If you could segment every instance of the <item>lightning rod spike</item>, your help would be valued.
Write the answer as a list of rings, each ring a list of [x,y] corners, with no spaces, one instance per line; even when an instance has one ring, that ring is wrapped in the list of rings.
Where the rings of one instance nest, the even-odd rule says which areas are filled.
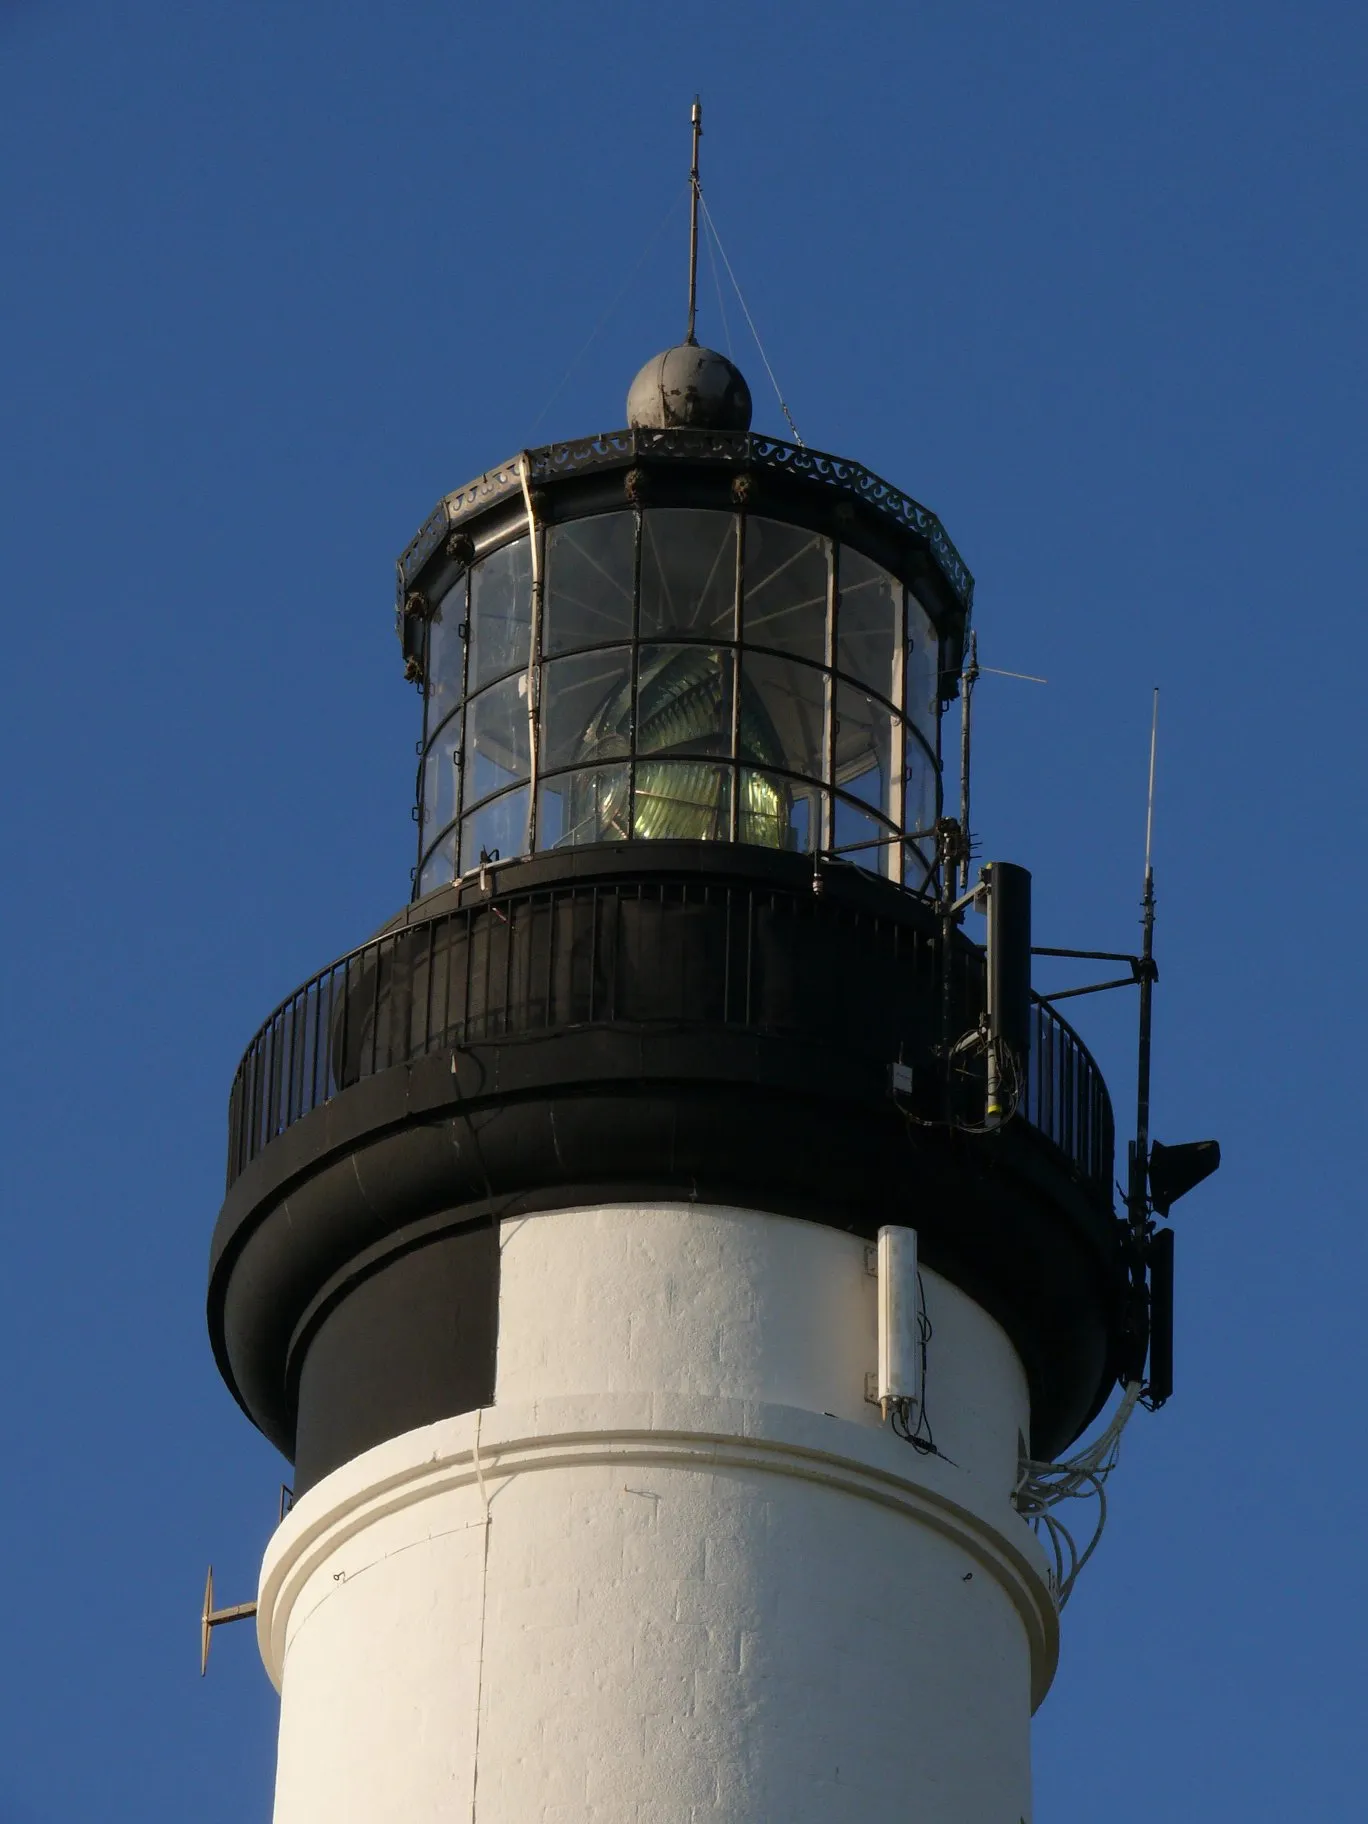
[[[685,341],[687,345],[695,345],[699,203],[701,195],[699,164],[700,141],[702,134],[702,112],[700,99],[696,94],[692,107],[691,116],[692,138],[692,157],[690,179],[690,243],[689,258],[688,323]]]

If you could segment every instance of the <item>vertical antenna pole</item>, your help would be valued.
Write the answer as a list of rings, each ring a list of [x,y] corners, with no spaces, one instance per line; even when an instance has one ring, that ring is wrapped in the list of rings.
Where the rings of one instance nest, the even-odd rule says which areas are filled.
[[[696,96],[692,108],[692,159],[690,179],[691,190],[688,319],[686,342],[690,346],[696,343],[695,335],[699,205],[701,193],[699,169],[699,153],[702,130],[701,100]]]
[[[962,868],[960,893],[968,892],[971,861],[970,818],[970,783],[972,696],[980,671],[977,656],[977,637],[975,631],[970,634],[969,662],[962,677],[961,763],[961,790],[960,821],[963,835]]]
[[[1152,1018],[1152,990],[1158,973],[1153,958],[1155,903],[1152,857],[1152,844],[1159,690],[1154,688],[1148,782],[1141,952],[1139,978],[1140,989],[1136,1133],[1131,1153],[1127,1201],[1130,1220],[1137,1237],[1142,1237],[1147,1216],[1147,1178],[1149,1137]]]

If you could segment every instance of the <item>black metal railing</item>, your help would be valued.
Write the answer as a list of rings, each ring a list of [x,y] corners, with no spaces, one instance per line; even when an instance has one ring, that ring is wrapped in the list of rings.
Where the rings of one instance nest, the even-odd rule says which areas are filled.
[[[453,910],[370,941],[311,977],[274,1011],[247,1047],[230,1096],[228,1183],[293,1123],[358,1082],[428,1054],[466,1045],[603,1024],[736,1029],[806,1038],[848,1055],[929,1060],[943,1029],[944,1001],[934,929],[794,892],[728,882],[634,882],[550,887]],[[1083,1043],[1053,1008],[1038,1002],[1021,1114],[1062,1152],[1097,1193],[1110,1199],[1113,1141],[1110,1099],[1100,1072]],[[968,945],[952,952],[949,1006],[959,1032],[974,1026],[983,1003],[982,954]]]
[[[1033,1008],[1032,1039],[1022,1115],[1066,1155],[1098,1193],[1111,1200],[1114,1156],[1114,1118],[1104,1077],[1081,1039],[1051,1005],[1037,1001]]]

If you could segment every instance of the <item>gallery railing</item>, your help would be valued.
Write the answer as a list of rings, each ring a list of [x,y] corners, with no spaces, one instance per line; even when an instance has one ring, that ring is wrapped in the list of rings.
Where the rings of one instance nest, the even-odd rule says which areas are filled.
[[[342,957],[300,986],[264,1021],[238,1067],[230,1098],[229,1184],[276,1136],[353,1084],[423,1056],[463,1046],[600,1024],[737,1029],[807,1038],[834,1054],[929,1062],[945,1026],[935,929],[787,890],[731,882],[632,882],[552,887],[505,895],[394,930]],[[1114,1136],[1110,1099],[1102,1075],[1082,1041],[1052,1008],[1038,1001],[1019,1114],[1056,1146],[1096,1195],[1110,1202]],[[949,1005],[958,1031],[975,1026],[983,1000],[982,954],[967,944],[954,952]]]

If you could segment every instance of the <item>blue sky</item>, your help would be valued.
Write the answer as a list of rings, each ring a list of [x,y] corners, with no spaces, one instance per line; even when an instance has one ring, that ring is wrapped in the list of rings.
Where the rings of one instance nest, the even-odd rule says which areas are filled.
[[[209,1557],[228,1601],[250,1595],[284,1467],[235,1410],[213,1371],[202,1319],[207,1242],[222,1188],[226,1093],[239,1052],[270,1005],[407,897],[417,699],[403,683],[391,625],[393,559],[439,495],[525,443],[616,426],[636,366],[682,332],[687,108],[703,91],[705,192],[786,396],[808,443],[856,457],[937,509],[976,574],[983,661],[1050,681],[985,680],[979,696],[975,823],[986,849],[1034,868],[1038,941],[1124,949],[1136,939],[1150,686],[1163,686],[1156,858],[1160,903],[1155,1132],[1167,1141],[1218,1134],[1226,1164],[1178,1213],[1178,1396],[1129,1432],[1107,1537],[1067,1613],[1062,1671],[1036,1726],[1038,1820],[1354,1816],[1362,1805],[1364,1228],[1360,1182],[1364,743],[1365,17],[1349,4],[923,4],[457,7],[0,0],[3,695],[3,1277],[5,1700],[0,1707],[0,1824],[267,1817],[276,1709],[246,1628],[220,1635],[207,1684],[196,1676],[196,1610]],[[1126,1104],[1133,1002],[1079,1011]],[[728,325],[767,430],[783,423],[733,307]],[[700,334],[727,345],[705,266]]]

